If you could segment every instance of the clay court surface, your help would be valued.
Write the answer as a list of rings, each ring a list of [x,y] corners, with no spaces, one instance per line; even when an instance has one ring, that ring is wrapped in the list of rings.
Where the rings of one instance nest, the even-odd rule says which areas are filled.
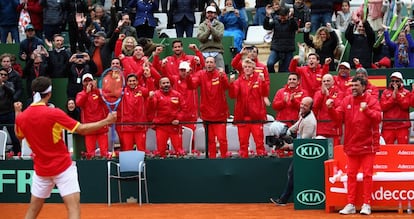
[[[258,218],[262,219],[273,218],[294,219],[298,218],[311,219],[316,219],[357,218],[385,218],[389,219],[398,218],[414,218],[414,215],[399,214],[395,211],[379,212],[375,212],[369,216],[365,216],[357,214],[353,215],[340,215],[336,213],[326,213],[322,210],[293,210],[293,203],[283,207],[270,204],[263,203],[259,204],[146,204],[140,207],[138,204],[115,204],[109,207],[105,204],[81,204],[81,215],[83,219],[130,219],[137,218],[142,219],[146,218],[181,219],[215,219],[219,218],[232,219],[247,219]],[[8,204],[0,204],[0,218],[6,219],[23,218],[29,204],[13,203]],[[55,219],[66,218],[66,210],[63,204],[45,204],[38,218],[41,219]]]

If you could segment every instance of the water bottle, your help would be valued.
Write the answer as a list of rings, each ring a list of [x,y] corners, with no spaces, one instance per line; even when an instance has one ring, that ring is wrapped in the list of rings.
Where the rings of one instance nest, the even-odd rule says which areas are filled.
[[[407,214],[412,214],[412,211],[411,200],[408,200],[407,210]]]
[[[403,214],[403,210],[402,203],[401,199],[399,199],[398,208],[398,214]]]

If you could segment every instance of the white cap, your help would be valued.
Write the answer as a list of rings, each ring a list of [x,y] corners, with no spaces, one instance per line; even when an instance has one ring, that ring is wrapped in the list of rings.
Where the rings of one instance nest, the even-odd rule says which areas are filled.
[[[179,64],[179,69],[181,69],[190,70],[190,66],[188,62],[184,61]]]
[[[350,64],[347,62],[342,62],[341,61],[340,66],[343,66],[347,68],[347,69],[351,69]]]
[[[88,73],[84,74],[82,77],[82,81],[83,81],[88,78],[91,78],[89,79],[93,80],[93,78],[92,74]]]
[[[212,12],[216,13],[216,8],[213,6],[209,6],[206,8],[206,12]]]
[[[397,79],[403,80],[403,77],[401,73],[399,72],[395,72],[391,74],[391,78],[394,77],[399,78]]]

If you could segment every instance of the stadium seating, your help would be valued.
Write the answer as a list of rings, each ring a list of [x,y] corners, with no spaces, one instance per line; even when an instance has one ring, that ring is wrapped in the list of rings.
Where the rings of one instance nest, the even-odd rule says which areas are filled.
[[[2,130],[0,130],[0,158],[1,160],[5,160],[6,154],[5,156],[6,151],[7,137],[8,137],[6,132]]]

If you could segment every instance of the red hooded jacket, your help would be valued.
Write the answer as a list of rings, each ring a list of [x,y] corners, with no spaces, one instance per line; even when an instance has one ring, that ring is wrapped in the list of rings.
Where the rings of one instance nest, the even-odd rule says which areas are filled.
[[[309,96],[307,92],[299,86],[293,89],[289,88],[286,84],[285,87],[278,90],[275,96],[272,104],[272,108],[277,112],[276,120],[286,123],[289,127],[293,125],[294,121],[298,121],[298,115],[301,101],[304,97]],[[289,98],[287,102],[284,101],[285,97]],[[291,95],[293,95],[293,99],[289,99]]]

